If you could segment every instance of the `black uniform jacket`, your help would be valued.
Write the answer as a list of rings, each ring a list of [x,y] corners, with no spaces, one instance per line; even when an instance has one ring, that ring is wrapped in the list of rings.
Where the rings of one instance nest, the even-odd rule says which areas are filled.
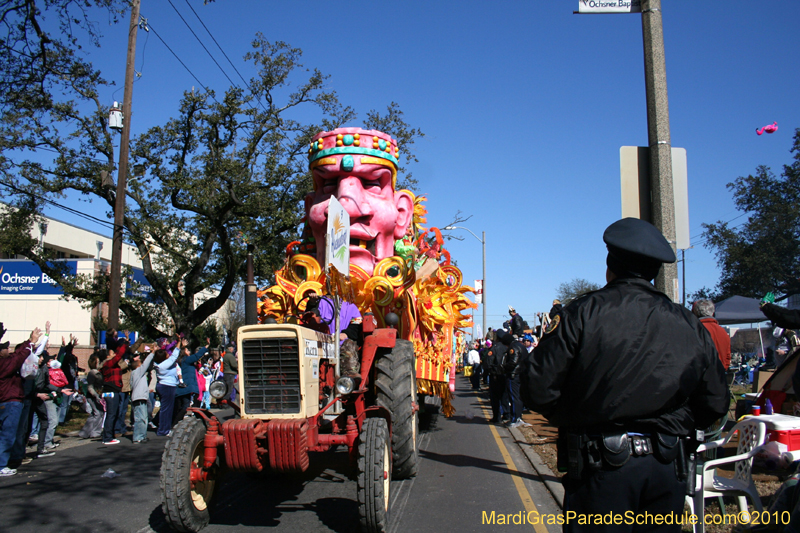
[[[503,368],[507,376],[515,379],[523,370],[523,366],[524,360],[528,358],[529,354],[523,344],[515,340],[507,347],[503,362]]]
[[[544,415],[556,426],[581,431],[607,430],[618,427],[628,431],[657,431],[677,435],[687,435],[693,429],[707,427],[729,409],[729,396],[724,370],[710,336],[699,320],[688,310],[672,302],[648,282],[640,279],[626,278],[612,281],[602,289],[588,294],[565,307],[555,328],[550,328],[527,361],[522,376],[522,396],[525,406]]]
[[[504,375],[503,362],[504,364],[507,348],[501,341],[496,341],[489,349],[487,355],[487,360],[489,367],[489,373],[495,375]]]
[[[522,317],[518,313],[511,317],[510,324],[511,333],[521,338],[524,334],[524,322]]]
[[[774,304],[766,303],[761,308],[762,313],[776,325],[782,328],[795,329],[800,328],[800,311],[787,309]]]

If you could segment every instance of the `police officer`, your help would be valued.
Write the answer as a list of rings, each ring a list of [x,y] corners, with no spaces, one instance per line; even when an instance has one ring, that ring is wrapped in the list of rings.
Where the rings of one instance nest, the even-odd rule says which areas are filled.
[[[501,342],[506,348],[503,364],[510,407],[510,422],[509,427],[518,427],[522,425],[528,425],[521,420],[523,408],[520,392],[521,382],[520,375],[522,371],[524,361],[528,358],[529,354],[521,342],[514,337],[511,333],[503,331],[502,333],[498,333],[498,337]]]
[[[673,303],[651,284],[663,263],[675,262],[675,254],[662,234],[650,223],[628,217],[609,226],[602,237],[608,246],[607,285],[572,302],[553,318],[522,374],[522,396],[526,406],[546,416],[559,430],[559,469],[568,471],[562,480],[565,490],[565,519],[569,510],[579,515],[641,513],[681,515],[684,507],[686,464],[681,438],[708,426],[727,412],[729,400],[724,371],[709,333],[689,310]],[[564,531],[633,531],[654,526],[618,525],[581,525],[572,519]],[[681,525],[655,528],[660,531],[680,531]]]
[[[510,418],[510,414],[509,403],[507,399],[507,386],[503,363],[506,351],[506,345],[497,340],[490,347],[486,356],[489,378],[489,387],[490,401],[492,409],[492,417],[490,422],[495,423],[500,423],[503,418]],[[496,330],[495,335],[496,339],[505,334],[505,330]]]

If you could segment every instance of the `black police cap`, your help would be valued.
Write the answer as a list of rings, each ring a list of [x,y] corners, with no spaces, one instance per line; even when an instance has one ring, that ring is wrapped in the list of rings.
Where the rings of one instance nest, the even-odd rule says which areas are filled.
[[[654,261],[660,263],[673,263],[677,260],[674,251],[661,232],[653,225],[643,220],[634,218],[625,218],[610,225],[603,234],[603,240],[607,245],[610,252],[625,256],[637,256],[642,259]]]
[[[656,277],[663,263],[673,263],[676,259],[675,255],[670,246],[660,231],[647,222],[633,218],[627,218],[614,223],[608,227],[603,236],[608,248],[607,266],[619,278],[633,277],[651,280]]]

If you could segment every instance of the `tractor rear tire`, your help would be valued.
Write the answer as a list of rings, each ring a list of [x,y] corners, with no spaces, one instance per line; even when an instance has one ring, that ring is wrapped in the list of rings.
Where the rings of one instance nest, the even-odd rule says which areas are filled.
[[[209,479],[203,482],[197,482],[193,488],[190,479],[192,465],[201,466],[203,461],[204,439],[206,432],[206,426],[200,419],[190,416],[185,418],[174,427],[172,435],[166,445],[162,457],[162,463],[160,475],[160,483],[162,495],[162,510],[170,526],[179,532],[198,532],[210,522],[209,509],[218,485],[216,477],[217,467],[212,467]]]
[[[387,421],[382,418],[369,418],[364,421],[358,443],[358,460],[357,497],[361,530],[365,533],[384,533],[388,525],[388,519],[390,482],[392,466],[389,445],[389,434]]]
[[[417,472],[418,455],[417,444],[418,413],[414,409],[414,405],[417,401],[415,360],[413,343],[406,340],[398,339],[394,348],[379,351],[376,363],[376,374],[377,404],[385,408],[391,413],[392,439],[393,479],[400,480],[415,476]]]

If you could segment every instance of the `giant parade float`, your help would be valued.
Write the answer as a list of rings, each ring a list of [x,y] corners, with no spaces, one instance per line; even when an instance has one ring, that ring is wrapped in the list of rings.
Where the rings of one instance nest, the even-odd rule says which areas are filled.
[[[270,318],[280,323],[297,321],[304,311],[309,295],[336,295],[355,304],[363,315],[372,314],[381,328],[387,326],[386,316],[393,312],[399,319],[397,337],[414,343],[418,394],[441,398],[443,415],[452,416],[450,397],[454,385],[455,355],[463,350],[464,337],[460,329],[472,326],[467,310],[478,307],[465,296],[474,289],[464,284],[461,271],[452,264],[440,230],[434,227],[426,228],[425,196],[418,196],[408,190],[396,190],[399,152],[398,142],[383,132],[358,128],[340,128],[315,135],[307,152],[315,189],[305,199],[305,217],[301,240],[288,244],[284,266],[275,273],[275,285],[258,291],[258,311],[260,323]],[[350,216],[349,277],[323,268],[329,201],[334,196]]]

